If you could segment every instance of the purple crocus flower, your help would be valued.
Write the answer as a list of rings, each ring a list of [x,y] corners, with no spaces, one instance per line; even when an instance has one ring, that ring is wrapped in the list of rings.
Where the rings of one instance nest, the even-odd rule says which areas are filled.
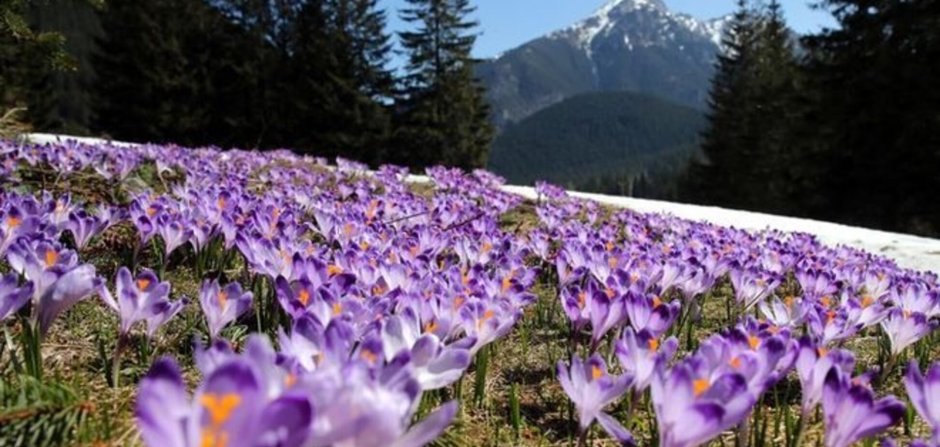
[[[623,445],[634,445],[632,434],[611,416],[603,412],[603,408],[620,398],[626,391],[633,381],[633,377],[629,375],[613,376],[608,373],[606,365],[600,355],[595,354],[583,362],[577,355],[572,358],[570,368],[560,361],[557,366],[558,377],[562,387],[568,396],[573,402],[578,411],[581,434],[585,433],[596,418],[606,431]]]
[[[737,373],[724,373],[714,377],[698,377],[687,360],[678,364],[668,371],[658,371],[651,384],[651,395],[658,423],[661,447],[691,447],[705,444],[723,431],[740,423],[748,415],[758,397],[749,392],[747,382],[743,376]]]
[[[164,258],[168,257],[177,248],[189,242],[193,235],[193,230],[185,226],[179,215],[163,215],[156,219],[156,232],[160,235],[164,242]]]
[[[420,388],[411,375],[409,359],[405,355],[384,366],[377,373],[360,363],[352,363],[341,369],[321,370],[305,384],[314,401],[317,412],[312,440],[307,447],[347,446],[366,447],[417,447],[425,445],[439,436],[454,418],[457,408],[456,401],[447,402],[411,428],[407,426],[417,408]]]
[[[66,224],[66,228],[72,235],[78,249],[80,250],[86,246],[92,238],[104,231],[109,223],[98,216],[90,215],[83,210],[79,210],[69,214],[68,221]]]
[[[57,316],[81,300],[89,297],[99,290],[102,284],[101,279],[96,276],[93,265],[85,264],[70,270],[61,276],[40,296],[35,310],[41,333],[45,334],[51,326]]]
[[[21,287],[18,284],[18,274],[12,273],[0,277],[0,322],[14,314],[28,302],[33,293],[33,284],[29,281]]]
[[[804,297],[809,300],[815,301],[834,294],[838,291],[838,287],[831,273],[819,270],[807,269],[806,270],[798,269],[795,275],[802,288]]]
[[[900,420],[906,412],[905,405],[892,396],[876,400],[871,389],[867,386],[853,381],[850,376],[837,366],[832,366],[826,376],[823,385],[822,401],[826,430],[825,438],[827,447],[848,447],[861,440],[879,433]]]
[[[731,270],[730,277],[735,292],[735,296],[738,302],[743,305],[745,309],[749,309],[756,304],[772,293],[780,283],[780,279],[771,273],[752,268],[750,269],[738,268]]]
[[[918,312],[913,313],[899,308],[889,310],[888,317],[881,321],[881,327],[887,335],[891,344],[891,351],[892,355],[898,355],[908,346],[918,341],[922,338],[930,334],[937,326],[936,320],[928,320],[927,316]]]
[[[251,306],[252,292],[243,292],[240,283],[234,282],[222,287],[217,280],[205,281],[200,290],[200,303],[208,324],[209,334],[211,338],[217,337],[222,328],[247,311]]]
[[[64,249],[58,244],[43,240],[30,242],[24,239],[11,247],[7,256],[7,260],[14,271],[21,274],[34,285],[33,294],[34,305],[63,274],[77,267],[78,263],[77,255],[73,251]]]
[[[386,360],[390,362],[402,352],[410,353],[416,379],[424,390],[438,389],[449,385],[459,379],[471,361],[469,350],[451,346],[444,346],[436,335],[426,329],[424,334],[419,333],[420,326],[417,319],[409,309],[402,314],[389,317],[384,323],[382,329],[383,348]]]
[[[929,367],[925,376],[921,374],[919,367],[915,361],[911,361],[904,379],[905,386],[912,404],[918,413],[928,424],[932,431],[931,444],[935,446],[940,444],[940,362],[935,363]]]
[[[483,300],[473,300],[462,305],[459,310],[460,322],[466,334],[477,341],[470,348],[471,355],[475,355],[481,348],[508,333],[521,316],[521,310],[517,309],[510,310],[502,307],[497,303],[487,302]]]
[[[626,293],[623,303],[624,312],[629,319],[629,323],[637,332],[648,331],[655,337],[659,337],[668,330],[678,316],[681,305],[677,299],[670,303],[665,303],[657,296],[650,296],[640,293],[631,292]]]
[[[804,417],[808,416],[811,412],[822,399],[824,381],[830,369],[835,366],[843,370],[846,374],[850,374],[854,369],[855,359],[850,351],[835,349],[829,350],[823,347],[819,347],[807,337],[802,337],[799,342],[799,352],[796,362],[796,368],[802,388],[802,405],[801,410]]]
[[[191,402],[177,364],[171,360],[161,359],[155,363],[140,384],[135,412],[138,426],[145,444],[152,447],[189,447],[193,445],[239,447],[302,445],[311,435],[314,413],[312,402],[301,392],[285,392],[271,399],[265,386],[265,381],[255,365],[246,358],[233,357],[209,373]]]
[[[788,295],[783,301],[775,297],[770,303],[763,301],[758,304],[759,310],[770,323],[780,327],[795,327],[801,325],[807,313],[811,309],[811,305],[801,298],[796,298]]]
[[[626,328],[621,339],[616,343],[616,354],[625,373],[634,376],[633,388],[637,391],[644,391],[649,385],[655,373],[667,362],[672,358],[678,348],[678,340],[674,337],[670,337],[662,342],[647,331],[634,332],[633,328]]]
[[[16,206],[11,206],[5,211],[0,211],[0,256],[3,256],[11,245],[15,243],[20,237],[30,234],[35,230],[39,223],[38,217],[31,215],[27,215]]]
[[[153,272],[145,268],[134,278],[127,267],[121,267],[117,272],[115,280],[117,300],[105,286],[101,288],[100,293],[101,299],[121,317],[120,330],[121,334],[127,334],[135,323],[144,319],[147,323],[147,334],[152,337],[157,329],[181,310],[185,304],[185,300],[169,301],[170,282],[161,282]]]

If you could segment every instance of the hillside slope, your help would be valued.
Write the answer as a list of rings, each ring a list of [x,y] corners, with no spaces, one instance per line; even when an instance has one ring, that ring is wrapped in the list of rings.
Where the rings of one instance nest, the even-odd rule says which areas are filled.
[[[626,176],[643,173],[655,165],[679,166],[697,149],[699,134],[705,123],[702,113],[694,109],[647,96],[629,92],[602,92],[578,95],[549,107],[506,129],[494,142],[488,168],[517,184],[527,184],[540,179],[575,187],[585,185],[587,181],[608,176]]]

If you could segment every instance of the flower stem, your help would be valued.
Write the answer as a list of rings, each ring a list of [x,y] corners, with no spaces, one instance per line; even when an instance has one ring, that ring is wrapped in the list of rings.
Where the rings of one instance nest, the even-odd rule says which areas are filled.
[[[582,429],[577,442],[577,446],[580,447],[585,447],[587,444],[587,439],[589,432],[589,427],[584,429]]]
[[[123,333],[119,335],[115,349],[112,357],[111,376],[111,382],[112,388],[118,388],[119,386],[121,367],[120,361],[122,352],[126,343],[126,337]]]

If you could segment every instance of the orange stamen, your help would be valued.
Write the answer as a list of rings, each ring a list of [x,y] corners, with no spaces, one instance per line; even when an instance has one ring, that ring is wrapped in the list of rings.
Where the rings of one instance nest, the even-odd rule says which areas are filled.
[[[693,392],[695,397],[698,397],[707,391],[710,387],[710,383],[708,379],[697,379],[693,381]]]
[[[760,344],[760,340],[758,337],[754,336],[750,336],[749,335],[748,340],[749,345],[752,350],[756,350],[759,346]]]
[[[47,268],[54,266],[58,259],[59,255],[56,251],[51,249],[47,249],[44,254],[44,261]]]

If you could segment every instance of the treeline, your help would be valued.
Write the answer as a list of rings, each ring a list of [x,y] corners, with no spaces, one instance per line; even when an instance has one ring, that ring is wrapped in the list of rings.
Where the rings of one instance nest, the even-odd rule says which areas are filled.
[[[708,128],[703,135],[703,158],[691,167],[682,181],[681,196],[688,201],[791,215],[804,216],[865,226],[940,236],[940,88],[940,0],[827,0],[821,4],[837,18],[838,26],[797,40],[787,27],[777,1],[741,2],[723,43],[727,50],[720,58],[712,86]]]
[[[109,0],[98,6],[82,0],[25,1],[2,0],[4,9],[22,17],[36,31],[54,31],[65,37],[65,50],[74,69],[70,71],[18,50],[25,42],[5,31],[0,42],[0,64],[25,72],[0,87],[3,109],[26,106],[24,118],[35,130],[105,135],[122,140],[267,149],[284,147],[323,156],[343,156],[373,164],[391,162],[417,167],[440,163],[468,168],[484,165],[492,134],[482,87],[472,74],[475,61],[471,56],[477,24],[468,18],[473,10],[468,0],[407,0],[407,6],[397,13],[411,28],[393,38],[386,29],[387,14],[375,0]],[[395,72],[389,66],[396,37],[408,63]]]

